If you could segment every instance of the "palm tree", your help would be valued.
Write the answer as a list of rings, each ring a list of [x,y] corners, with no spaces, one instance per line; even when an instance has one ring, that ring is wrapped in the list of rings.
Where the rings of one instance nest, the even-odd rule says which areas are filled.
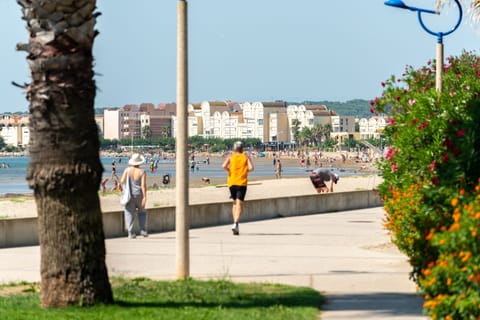
[[[145,139],[150,139],[152,136],[152,131],[150,126],[148,125],[141,127],[142,135],[142,137]]]
[[[300,146],[310,143],[312,140],[312,136],[310,128],[306,127],[304,127],[299,133],[298,137],[298,141]]]
[[[473,19],[477,21],[480,20],[480,0],[472,0],[470,6],[472,10],[472,15]],[[436,0],[437,8],[443,4],[452,2],[452,0]]]
[[[322,140],[323,129],[321,124],[316,124],[311,130],[312,139],[314,144],[317,146],[321,144]]]
[[[298,143],[299,142],[299,138],[300,128],[301,122],[297,119],[293,119],[292,122],[292,128],[294,141]]]
[[[480,18],[480,0],[472,0],[472,7],[474,11],[475,18],[478,19]]]
[[[57,307],[69,305],[91,305],[97,302],[110,303],[113,299],[105,261],[105,246],[101,212],[98,193],[103,170],[99,157],[99,139],[94,116],[94,101],[96,90],[94,79],[92,48],[96,32],[94,28],[98,14],[94,13],[96,6],[96,0],[58,0],[54,1],[34,0],[18,0],[29,32],[29,44],[19,44],[17,48],[28,52],[27,60],[30,67],[32,82],[24,86],[29,102],[31,139],[29,144],[30,160],[27,176],[28,183],[33,190],[38,212],[38,222],[41,257],[41,305],[45,307]]]
[[[332,128],[331,124],[327,124],[323,126],[323,135],[325,138],[326,139],[330,139],[332,130]]]

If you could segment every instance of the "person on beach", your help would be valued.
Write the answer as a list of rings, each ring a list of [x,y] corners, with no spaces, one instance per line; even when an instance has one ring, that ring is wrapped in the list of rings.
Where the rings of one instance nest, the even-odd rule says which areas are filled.
[[[337,183],[339,179],[339,175],[330,171],[331,170],[318,168],[311,172],[310,176],[309,176],[312,183],[317,192],[317,193],[328,192],[333,192],[333,183],[337,184]],[[327,182],[330,181],[330,187],[327,187],[326,182]]]
[[[111,174],[109,180],[110,181],[112,181],[114,185],[114,189],[116,187],[119,182],[119,179],[116,172],[116,164],[115,159],[112,159],[112,164],[111,162],[112,169]]]
[[[120,181],[122,185],[129,183],[129,187],[124,187],[123,189],[129,190],[131,196],[129,201],[126,203],[124,211],[125,223],[128,233],[128,237],[132,239],[136,238],[136,235],[133,231],[133,227],[135,215],[135,211],[138,209],[137,213],[140,229],[140,235],[144,237],[148,236],[146,228],[146,210],[145,210],[147,194],[146,185],[146,172],[139,167],[145,162],[145,158],[141,154],[134,153],[128,162],[130,166],[124,170]]]
[[[230,197],[233,201],[232,210],[233,222],[232,231],[234,235],[239,235],[239,222],[243,208],[243,202],[244,202],[247,189],[248,177],[248,173],[254,170],[254,166],[252,160],[248,155],[244,154],[244,150],[242,142],[238,141],[234,144],[233,154],[227,157],[222,166],[224,170],[228,172],[228,178],[227,183],[230,193]]]
[[[280,159],[277,160],[275,175],[276,174],[277,179],[281,178],[282,169],[282,165]]]

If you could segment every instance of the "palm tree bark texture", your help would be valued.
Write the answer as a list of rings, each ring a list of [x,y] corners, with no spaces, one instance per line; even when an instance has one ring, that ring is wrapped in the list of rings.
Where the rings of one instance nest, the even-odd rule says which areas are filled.
[[[30,160],[27,176],[29,186],[33,189],[38,213],[39,238],[41,254],[41,306],[46,307],[59,307],[71,305],[91,305],[97,302],[108,303],[113,301],[105,260],[106,255],[101,211],[98,193],[103,169],[99,157],[99,143],[97,127],[94,118],[94,101],[96,90],[94,79],[92,48],[97,32],[94,28],[97,16],[95,0],[18,0],[29,32],[29,43],[17,45],[17,49],[27,51],[27,59],[31,72],[31,83],[24,86],[30,105],[30,141],[29,146]]]

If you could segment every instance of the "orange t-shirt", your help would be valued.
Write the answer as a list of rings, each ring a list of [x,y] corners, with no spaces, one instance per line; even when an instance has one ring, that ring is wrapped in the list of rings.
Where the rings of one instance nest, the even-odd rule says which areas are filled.
[[[248,160],[247,156],[243,154],[233,154],[230,161],[229,168],[229,174],[227,183],[229,187],[233,185],[240,186],[247,186],[248,164]]]

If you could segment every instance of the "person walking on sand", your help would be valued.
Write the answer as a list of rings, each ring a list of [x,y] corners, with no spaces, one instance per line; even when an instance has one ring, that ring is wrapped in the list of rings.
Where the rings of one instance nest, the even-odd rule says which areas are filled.
[[[339,179],[339,175],[330,171],[331,170],[318,168],[311,172],[310,176],[309,176],[312,183],[317,192],[317,193],[328,192],[333,192],[333,183],[337,184],[337,183]],[[330,188],[326,186],[326,181],[330,181]]]
[[[146,228],[146,210],[145,210],[147,194],[146,185],[146,172],[139,167],[145,162],[145,158],[141,154],[134,153],[128,162],[130,166],[124,170],[120,181],[124,188],[125,192],[130,192],[130,200],[125,205],[124,213],[126,226],[128,233],[128,237],[132,239],[136,238],[136,235],[133,231],[133,227],[135,215],[135,211],[138,209],[137,213],[140,229],[140,235],[144,237],[148,236]],[[129,186],[125,186],[128,182]]]
[[[244,150],[242,142],[238,141],[234,144],[233,154],[227,157],[222,166],[224,170],[228,172],[228,178],[227,183],[230,193],[230,197],[233,201],[232,210],[233,222],[232,231],[234,235],[239,235],[239,222],[243,208],[243,202],[244,202],[247,189],[248,177],[248,173],[254,170],[254,166],[252,160],[248,155],[244,154]]]

